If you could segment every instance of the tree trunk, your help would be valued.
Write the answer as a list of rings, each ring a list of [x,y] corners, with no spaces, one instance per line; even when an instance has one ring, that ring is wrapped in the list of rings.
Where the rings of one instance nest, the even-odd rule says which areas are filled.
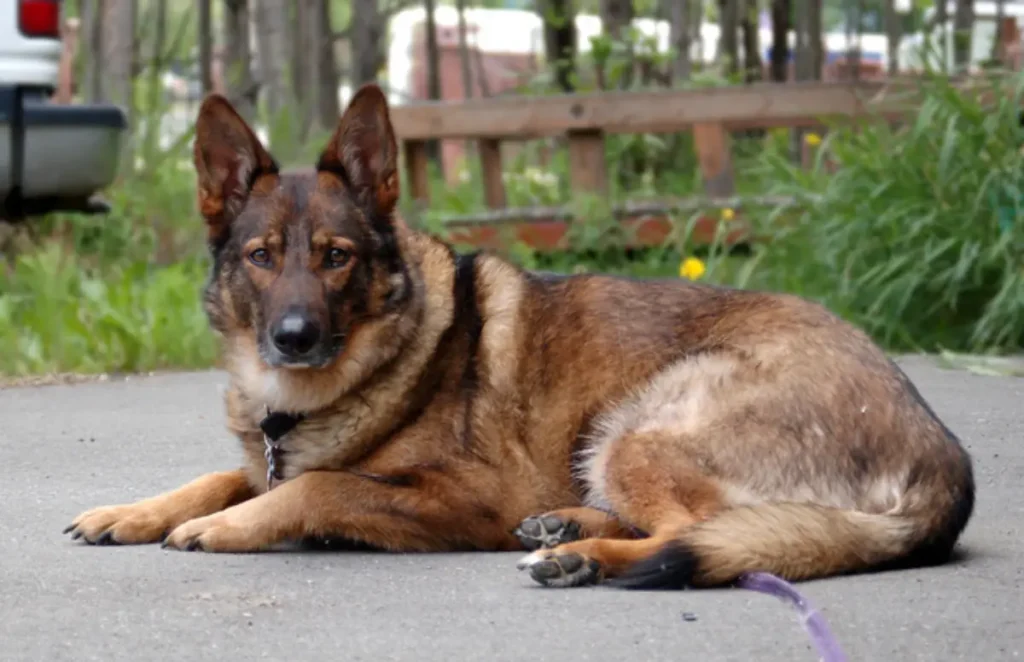
[[[290,17],[291,79],[293,96],[300,105],[305,105],[309,100],[310,95],[306,84],[308,77],[307,46],[309,42],[309,37],[307,33],[309,22],[307,18],[307,6],[305,0],[294,0]]]
[[[751,83],[761,80],[763,66],[760,53],[759,27],[759,0],[745,0],[745,4],[741,24],[744,53],[744,82]]]
[[[896,76],[899,72],[899,64],[898,60],[899,48],[899,44],[901,37],[901,27],[899,17],[895,8],[895,0],[884,0],[884,27],[887,39],[887,57],[888,61],[887,72],[889,76]]]
[[[100,99],[123,106],[131,119],[134,110],[132,79],[135,49],[135,32],[136,4],[135,0],[105,0],[100,6],[100,38],[101,42],[100,63]]]
[[[336,62],[329,0],[318,0],[319,8],[319,34],[318,45],[319,63],[317,69],[319,76],[319,93],[318,106],[321,126],[327,129],[333,129],[337,123],[340,116],[340,106],[338,97],[339,79],[338,68]]]
[[[133,130],[136,123],[133,89],[133,69],[135,50],[136,0],[104,0],[93,3],[91,19],[94,23],[91,48],[92,70],[89,81],[93,98],[97,101],[113,103],[122,107],[130,127],[128,139],[124,142],[120,161],[122,169],[127,172],[134,171],[134,155],[135,143]]]
[[[291,75],[294,104],[291,114],[296,120],[298,141],[302,143],[306,140],[313,121],[313,109],[315,102],[315,94],[313,90],[313,80],[310,74],[311,67],[309,45],[313,37],[309,32],[310,21],[309,17],[310,9],[308,0],[295,0],[292,2],[293,12],[291,18]]]
[[[694,47],[698,54],[698,60],[692,64],[695,71],[703,71],[705,67],[704,52],[705,54],[706,45],[702,28],[704,20],[705,8],[705,0],[695,0],[696,4],[691,13],[691,33],[694,43]]]
[[[382,40],[384,21],[377,0],[353,0],[350,27],[351,74],[353,85],[357,86],[377,80],[380,46]]]
[[[996,29],[995,36],[993,41],[991,57],[993,61],[1000,62],[1005,65],[1007,64],[1003,46],[1004,46],[1004,28],[1003,24],[1005,20],[1005,0],[996,0],[996,21]]]
[[[155,0],[154,34],[149,69],[149,78],[148,82],[149,90],[145,139],[144,155],[148,160],[156,153],[159,143],[161,120],[164,114],[161,107],[163,88],[161,84],[161,77],[165,64],[164,60],[165,54],[167,18],[167,0]]]
[[[812,78],[813,64],[813,55],[809,35],[812,23],[808,5],[814,5],[818,0],[793,0],[793,15],[795,19],[794,31],[795,35],[795,53],[794,72],[796,81],[804,81]],[[804,131],[797,126],[790,131],[790,156],[793,161],[800,162],[802,156]]]
[[[468,30],[465,16],[466,0],[455,0],[455,4],[458,17],[458,41],[460,64],[462,78],[464,98],[468,99],[473,97],[473,86],[472,65],[468,42]]]
[[[604,33],[616,40],[627,38],[626,32],[630,26],[634,17],[634,12],[632,0],[600,0],[600,15]]]
[[[793,7],[795,19],[794,31],[795,41],[794,66],[794,78],[798,81],[808,80],[809,65],[808,28],[807,4],[815,0],[793,0]]]
[[[428,98],[432,100],[441,100],[440,57],[435,16],[436,4],[435,0],[424,0],[426,14],[425,29],[425,44],[427,64],[427,88]],[[439,141],[433,140],[428,142],[428,153],[438,169],[443,171]]]
[[[84,56],[83,77],[83,92],[86,100],[90,102],[100,101],[102,94],[100,73],[102,60],[102,35],[100,18],[102,14],[101,0],[81,0],[80,10],[81,20],[81,48]]]
[[[950,30],[947,24],[948,18],[948,9],[946,0],[938,0],[935,4],[935,11],[933,23],[926,25],[925,32],[927,36],[933,29],[937,28],[939,32],[940,38],[935,45],[941,65],[940,70],[945,72],[948,71],[948,53],[950,46]],[[926,53],[930,57],[931,51]]]
[[[268,112],[273,122],[287,104],[288,92],[286,86],[286,68],[288,60],[287,47],[287,33],[289,0],[257,0],[255,19],[257,34],[259,77]]]
[[[730,76],[734,76],[739,72],[740,66],[738,46],[739,0],[719,0],[718,4],[720,15],[720,28],[719,55],[727,58],[726,73]]]
[[[860,65],[860,25],[862,17],[860,2],[856,0],[847,0],[846,9],[845,31],[847,51],[846,58],[846,77],[856,81],[859,77]]]
[[[211,0],[198,0],[198,20],[197,39],[198,43],[200,76],[203,94],[209,94],[214,90],[213,75],[213,35],[211,13]]]
[[[544,27],[545,57],[548,64],[553,69],[555,82],[564,93],[571,93],[575,90],[573,80],[575,73],[576,37],[575,17],[576,13],[572,0],[539,0],[538,4]]]
[[[771,79],[776,82],[785,82],[788,78],[789,62],[791,54],[788,39],[788,34],[791,29],[790,13],[791,9],[790,0],[771,0],[772,28],[773,42],[770,61],[771,73]]]
[[[441,96],[440,63],[440,56],[437,38],[437,30],[435,17],[436,5],[435,0],[424,0],[426,13],[425,32],[425,46],[427,62],[427,88],[428,98],[432,100],[439,100]]]
[[[309,40],[303,43],[306,58],[309,96],[309,108],[308,113],[313,123],[322,129],[319,107],[321,97],[320,82],[320,66],[321,62],[320,53],[322,47],[321,32],[319,25],[320,19],[319,5],[322,0],[300,0],[306,7],[304,17],[307,23],[305,33]]]
[[[825,61],[824,56],[823,20],[821,2],[817,0],[811,0],[807,3],[807,43],[809,56],[808,61],[809,70],[808,74],[809,80],[821,80]]]
[[[633,78],[634,58],[634,46],[632,36],[627,32],[634,18],[634,9],[632,0],[600,0],[600,15],[604,34],[608,35],[613,41],[618,42],[625,47],[626,52],[625,56],[627,61],[619,83],[620,89],[625,89],[631,86]]]
[[[254,80],[251,69],[251,56],[249,36],[249,10],[247,0],[225,0],[224,31],[224,58],[223,73],[227,95],[241,116],[251,123],[255,113],[255,102],[259,88]]]
[[[670,45],[676,51],[671,68],[671,76],[674,83],[690,80],[692,70],[691,55],[692,36],[691,17],[693,0],[669,0]],[[701,3],[697,2],[698,8]]]
[[[955,7],[954,22],[954,67],[956,73],[964,73],[969,70],[970,64],[972,35],[974,19],[973,0],[957,0]]]

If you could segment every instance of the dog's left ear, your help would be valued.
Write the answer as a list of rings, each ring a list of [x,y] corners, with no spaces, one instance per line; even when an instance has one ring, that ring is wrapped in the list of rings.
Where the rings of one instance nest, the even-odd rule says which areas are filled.
[[[338,127],[317,164],[317,171],[334,173],[348,186],[356,199],[374,217],[372,221],[389,223],[399,196],[399,184],[397,170],[398,148],[390,118],[387,100],[379,86],[371,83],[361,87],[354,96],[340,119]]]

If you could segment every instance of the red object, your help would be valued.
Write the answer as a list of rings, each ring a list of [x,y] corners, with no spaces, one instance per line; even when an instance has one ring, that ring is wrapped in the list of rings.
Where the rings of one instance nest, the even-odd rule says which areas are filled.
[[[23,36],[37,38],[60,38],[60,0],[19,0],[19,29]]]

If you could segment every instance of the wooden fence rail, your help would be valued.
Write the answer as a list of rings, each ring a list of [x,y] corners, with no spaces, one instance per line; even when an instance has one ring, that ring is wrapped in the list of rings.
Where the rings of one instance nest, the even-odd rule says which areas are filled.
[[[671,133],[692,130],[708,194],[715,196],[733,195],[728,132],[740,130],[820,126],[824,117],[861,117],[878,108],[881,84],[808,83],[804,84],[770,84],[688,91],[625,92],[534,97],[506,97],[460,102],[417,103],[393,107],[391,116],[404,150],[407,176],[414,199],[428,203],[426,143],[433,139],[477,140],[488,206],[496,209],[506,206],[500,152],[502,140],[518,141],[554,135],[567,136],[572,190],[605,193],[609,169],[604,157],[604,135],[615,133]]]
[[[706,196],[719,199],[736,195],[729,135],[732,131],[794,127],[820,128],[826,120],[881,118],[890,121],[905,118],[919,107],[916,80],[891,79],[884,82],[763,84],[684,91],[673,90],[528,97],[514,96],[458,102],[420,102],[392,107],[392,119],[403,150],[406,175],[413,199],[423,206],[429,205],[427,141],[451,139],[476,141],[481,162],[486,205],[492,210],[503,210],[508,205],[502,175],[501,148],[503,141],[520,141],[549,136],[565,136],[568,145],[570,186],[573,191],[604,195],[608,190],[609,164],[605,162],[604,136],[615,133],[669,133],[692,131]],[[546,228],[549,237],[565,233],[551,224],[567,223],[559,214],[545,214],[543,219],[531,218],[529,213],[506,210],[483,223],[531,224]],[[464,228],[480,224],[472,220],[459,224]],[[493,243],[493,227],[487,236],[485,243]],[[649,222],[653,212],[644,215]]]

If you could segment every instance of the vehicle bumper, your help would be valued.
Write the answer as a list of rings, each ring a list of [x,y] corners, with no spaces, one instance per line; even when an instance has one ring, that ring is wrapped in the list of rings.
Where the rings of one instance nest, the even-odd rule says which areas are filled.
[[[89,198],[112,183],[117,173],[127,121],[124,112],[117,106],[105,104],[83,104],[63,105],[50,103],[44,95],[17,88],[0,88],[0,196],[3,200],[3,215],[9,218],[60,210],[92,211],[97,209],[88,203]]]

